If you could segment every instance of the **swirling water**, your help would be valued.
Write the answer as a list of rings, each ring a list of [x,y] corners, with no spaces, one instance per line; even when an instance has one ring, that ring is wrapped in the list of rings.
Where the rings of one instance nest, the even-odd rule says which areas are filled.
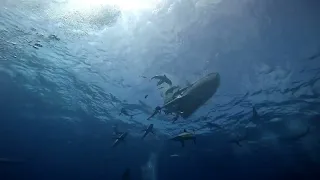
[[[230,179],[239,178],[280,179],[292,176],[298,179],[317,179],[320,162],[319,114],[320,110],[320,36],[319,3],[315,0],[258,0],[136,0],[132,1],[90,0],[1,0],[0,5],[0,95],[1,99],[0,142],[0,179],[120,179],[125,168],[130,167],[132,179]],[[160,115],[152,120],[156,130],[156,136],[149,136],[141,142],[141,130],[151,123],[145,119],[152,113],[153,108],[163,102],[155,82],[147,79],[158,74],[165,74],[176,84],[185,85],[211,72],[219,72],[221,76],[221,85],[216,94],[190,118],[171,123],[169,116]],[[167,141],[168,137],[185,129],[195,129],[198,136],[196,145],[187,143],[185,148],[181,148],[180,144]],[[119,128],[130,132],[127,142],[111,149],[112,125],[118,124]],[[122,107],[137,115],[132,118],[118,115]],[[210,129],[208,122],[218,124],[224,130]],[[259,114],[258,120],[252,118],[253,105]],[[241,147],[231,142],[238,134]],[[211,118],[202,117],[209,113]]]

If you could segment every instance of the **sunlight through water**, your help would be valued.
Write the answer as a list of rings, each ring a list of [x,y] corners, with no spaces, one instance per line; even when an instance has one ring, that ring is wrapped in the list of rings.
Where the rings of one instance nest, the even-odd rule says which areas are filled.
[[[107,5],[108,6],[114,6],[118,8],[122,11],[137,11],[146,9],[150,9],[154,7],[154,6],[158,0],[69,0],[68,2],[68,6],[73,9],[81,10],[85,10],[89,8],[94,8],[103,6]]]
[[[49,15],[49,19],[53,19],[62,22],[65,24],[72,25],[78,29],[82,29],[86,26],[93,26],[99,28],[103,28],[107,26],[111,26],[115,24],[121,16],[124,20],[128,17],[139,17],[146,12],[151,12],[158,7],[161,0],[96,0],[61,0],[49,6],[51,7],[47,9],[45,14]]]

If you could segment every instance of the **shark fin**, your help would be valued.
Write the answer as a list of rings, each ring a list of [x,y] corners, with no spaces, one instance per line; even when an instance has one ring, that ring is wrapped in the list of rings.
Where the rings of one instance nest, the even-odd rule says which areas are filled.
[[[155,135],[154,131],[151,131],[152,134]]]
[[[193,141],[195,145],[196,143],[196,138],[194,136]]]
[[[187,132],[185,128],[183,131],[183,132]]]

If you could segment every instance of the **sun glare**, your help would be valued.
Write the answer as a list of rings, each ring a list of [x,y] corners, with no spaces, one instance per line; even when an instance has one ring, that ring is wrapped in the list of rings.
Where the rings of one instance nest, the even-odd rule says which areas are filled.
[[[106,5],[116,6],[117,7],[122,11],[136,11],[153,8],[158,0],[69,0],[68,3],[69,7],[73,9],[84,9],[93,8]]]

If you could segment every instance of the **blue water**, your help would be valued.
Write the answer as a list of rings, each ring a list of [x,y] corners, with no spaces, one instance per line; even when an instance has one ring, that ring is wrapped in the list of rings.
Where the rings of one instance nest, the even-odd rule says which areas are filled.
[[[0,175],[0,180],[38,180],[74,179],[81,180],[120,180],[126,168],[130,168],[132,180],[142,180],[199,179],[203,180],[248,179],[320,179],[320,122],[320,3],[316,0],[142,0],[121,1],[99,0],[1,0],[0,5]],[[169,117],[161,114],[149,121],[146,120],[156,106],[164,103],[155,82],[148,79],[155,75],[165,74],[176,84],[183,86],[188,82],[193,82],[211,72],[218,72],[221,77],[221,84],[216,94],[190,118],[172,123]],[[184,148],[177,142],[167,140],[184,129],[196,129],[197,145],[187,141]],[[126,142],[112,149],[112,127],[115,123],[120,130],[130,132]],[[156,135],[149,135],[141,141],[142,132],[150,123],[154,123]],[[142,113],[130,118],[119,114],[121,108],[126,108],[131,114]],[[230,141],[237,135],[241,136],[241,147]],[[216,123],[224,129],[209,128],[207,122]],[[252,117],[252,107],[256,108],[259,115],[258,119]],[[203,118],[209,111],[211,118]]]

